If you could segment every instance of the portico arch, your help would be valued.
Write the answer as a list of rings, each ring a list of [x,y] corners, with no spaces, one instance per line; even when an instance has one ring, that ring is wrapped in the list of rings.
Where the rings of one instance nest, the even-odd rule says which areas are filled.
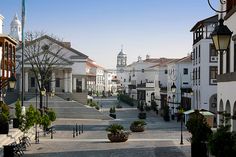
[[[225,109],[226,113],[232,114],[231,113],[231,108],[229,100],[227,100]],[[226,125],[230,125],[231,124],[231,120],[230,118],[227,123],[224,124]]]
[[[223,104],[223,100],[221,98],[219,105],[219,112],[223,112],[224,110]],[[222,114],[219,114],[219,119],[218,120],[219,124],[218,122],[219,125],[223,125],[222,121],[221,121],[223,117]]]

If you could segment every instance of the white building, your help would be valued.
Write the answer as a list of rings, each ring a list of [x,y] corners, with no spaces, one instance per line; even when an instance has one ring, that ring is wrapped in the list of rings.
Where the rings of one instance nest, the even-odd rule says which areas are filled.
[[[214,27],[216,24],[218,20],[218,16],[216,15],[202,20],[196,23],[191,30],[192,33],[193,31],[193,50],[192,54],[193,76],[192,74],[193,80],[193,103],[192,108],[195,109],[203,109],[208,110],[214,113],[216,113],[217,105],[217,83],[216,79],[218,66],[218,62],[217,64],[218,59],[217,52],[216,52],[210,35],[214,29]]]
[[[105,92],[111,92],[109,93],[113,94],[117,92],[117,82],[118,80],[116,75],[116,71],[112,70],[106,70],[104,71],[105,73],[105,77],[104,75],[105,79]]]
[[[187,56],[180,59],[176,59],[171,61],[168,63],[167,64],[168,75],[167,80],[167,101],[169,102],[169,106],[172,107],[172,114],[174,114],[177,112],[176,108],[180,106],[181,103],[186,111],[191,109],[191,96],[192,86],[191,81],[192,83],[191,76],[192,65],[191,60],[191,56]],[[176,87],[176,92],[174,93],[172,93],[171,87],[174,83]]]
[[[236,4],[236,0],[232,0],[230,1],[226,1],[226,4],[222,7],[227,10],[227,12],[223,14],[223,19],[225,20],[224,24],[228,26],[228,27],[233,33],[232,40],[231,38],[229,51],[224,53],[221,53],[218,55],[219,59],[218,65],[219,65],[217,81],[218,84],[217,89],[217,94],[218,98],[217,100],[218,104],[217,109],[219,111],[225,111],[231,114],[232,115],[236,115],[236,97],[234,92],[236,88],[236,33],[235,35],[236,29],[236,15],[235,10]],[[232,130],[236,131],[236,120],[231,119],[228,123],[232,125],[231,130]],[[222,117],[218,116],[218,124],[220,123],[219,119]]]

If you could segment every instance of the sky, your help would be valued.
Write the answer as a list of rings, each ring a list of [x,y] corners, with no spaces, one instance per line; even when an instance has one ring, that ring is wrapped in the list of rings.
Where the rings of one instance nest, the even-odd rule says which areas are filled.
[[[87,55],[92,59],[105,68],[115,68],[116,64],[116,58],[121,49],[121,45],[123,45],[123,52],[127,54],[128,64],[137,61],[138,55],[145,59],[147,53],[152,58],[166,57],[175,58],[183,57],[192,52],[192,34],[190,30],[197,22],[208,17],[215,15],[215,12],[208,7],[207,0],[26,0],[26,25],[25,31],[43,31],[56,36],[66,41],[71,42],[73,48]],[[16,13],[21,19],[21,0],[1,0],[0,10],[0,14],[4,16],[4,33],[9,33],[10,23]],[[217,0],[212,0],[213,6],[217,6],[216,3]]]

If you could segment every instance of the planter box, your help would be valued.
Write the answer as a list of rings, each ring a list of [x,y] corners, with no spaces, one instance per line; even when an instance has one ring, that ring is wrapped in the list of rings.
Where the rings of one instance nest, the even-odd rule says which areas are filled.
[[[109,140],[112,142],[124,142],[128,140],[129,133],[122,133],[114,134],[110,133],[107,135]]]
[[[1,123],[0,126],[1,126],[0,129],[0,134],[8,134],[9,132],[9,123]]]
[[[14,118],[13,119],[13,128],[19,128],[20,123],[19,120],[20,119]]]

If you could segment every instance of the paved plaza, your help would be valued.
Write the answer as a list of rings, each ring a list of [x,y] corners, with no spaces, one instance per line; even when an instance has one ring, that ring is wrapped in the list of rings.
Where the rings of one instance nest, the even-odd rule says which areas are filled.
[[[165,122],[162,117],[157,116],[153,111],[147,112],[147,120],[146,118],[147,126],[145,132],[139,133],[131,133],[127,142],[123,143],[110,143],[107,138],[107,134],[105,130],[108,125],[114,123],[122,124],[127,131],[132,121],[137,120],[138,111],[136,107],[131,107],[123,103],[121,109],[116,109],[117,117],[115,120],[109,117],[109,108],[117,104],[116,98],[100,99],[96,99],[102,107],[99,112],[97,110],[72,101],[65,101],[59,97],[49,98],[49,107],[52,107],[56,112],[59,118],[53,124],[56,129],[56,135],[55,133],[52,140],[48,134],[45,138],[41,132],[40,137],[40,143],[35,145],[33,140],[31,145],[25,153],[24,157],[94,157],[126,157],[130,157],[134,156],[139,157],[190,157],[190,144],[187,140],[191,135],[184,129],[183,133],[184,139],[184,145],[180,145],[180,123],[175,121]],[[72,131],[76,124],[81,126],[83,123],[84,132],[73,138],[73,131]],[[34,105],[36,100],[32,99],[26,103],[26,106],[30,104]]]

